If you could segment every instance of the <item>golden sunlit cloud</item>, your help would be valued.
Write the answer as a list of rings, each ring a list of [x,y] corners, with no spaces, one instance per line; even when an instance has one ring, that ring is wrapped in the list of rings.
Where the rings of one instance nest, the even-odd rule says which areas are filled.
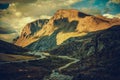
[[[17,12],[14,14],[18,17],[22,16],[22,13],[21,12]]]
[[[111,3],[120,4],[120,0],[110,0],[109,2]]]
[[[115,15],[109,14],[104,14],[102,15],[108,18],[120,18],[120,14]]]
[[[42,15],[41,14],[40,19],[49,19],[53,16]]]
[[[79,10],[85,13],[94,15],[95,14],[101,14],[101,11],[99,9],[95,8],[82,8]]]
[[[15,36],[19,36],[18,35],[17,33],[13,33],[9,34],[0,34],[0,40],[3,40],[9,42],[13,42],[13,39],[17,37]]]

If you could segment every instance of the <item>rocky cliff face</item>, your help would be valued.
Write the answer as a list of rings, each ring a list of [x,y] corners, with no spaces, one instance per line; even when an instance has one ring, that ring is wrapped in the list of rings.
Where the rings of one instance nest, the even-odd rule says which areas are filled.
[[[41,50],[44,51],[49,49],[52,48],[56,47],[58,45],[62,44],[62,43],[70,38],[75,37],[83,36],[87,34],[89,32],[97,31],[99,30],[103,30],[108,28],[112,26],[113,25],[120,24],[120,20],[117,20],[107,19],[103,17],[102,18],[100,17],[90,15],[80,12],[76,10],[71,9],[69,10],[61,9],[63,10],[58,10],[55,14],[49,21],[47,20],[40,20],[29,24],[25,26],[20,37],[19,37],[15,43],[16,45],[33,49]]]
[[[42,20],[38,20],[31,23],[28,23],[23,29],[20,36],[18,38],[15,43],[16,45],[24,47],[27,45],[28,45],[33,42],[36,41],[37,38],[38,40],[39,36],[37,36],[37,32],[41,30],[45,24],[49,21],[48,19],[44,19]]]

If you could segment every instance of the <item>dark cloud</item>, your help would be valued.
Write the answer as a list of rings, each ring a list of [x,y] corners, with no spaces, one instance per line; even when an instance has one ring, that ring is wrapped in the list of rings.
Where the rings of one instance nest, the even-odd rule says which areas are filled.
[[[5,4],[0,3],[0,9],[6,9],[10,6],[9,5],[8,3],[3,3]]]
[[[32,3],[38,1],[36,0],[0,0],[0,3],[18,3],[16,2],[21,3]]]
[[[3,22],[0,22],[0,34],[9,34],[17,32],[12,28],[8,26],[9,25]]]
[[[0,27],[0,34],[6,34],[15,33],[15,31],[10,29],[5,29],[7,28]]]
[[[18,35],[17,33],[12,33],[10,34],[0,34],[0,39],[8,42],[13,42],[13,39],[17,37],[15,36],[19,36]]]
[[[107,7],[103,10],[103,13],[109,13],[111,10],[111,8]]]

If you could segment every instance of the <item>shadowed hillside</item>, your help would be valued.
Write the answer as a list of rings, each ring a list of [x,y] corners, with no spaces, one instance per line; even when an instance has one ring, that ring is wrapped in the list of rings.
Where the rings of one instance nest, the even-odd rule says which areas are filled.
[[[51,51],[50,52],[51,54],[58,55],[65,55],[77,58],[81,59],[80,60],[80,61],[74,64],[63,70],[62,71],[63,75],[64,74],[75,76],[73,80],[119,80],[120,78],[120,59],[119,61],[120,55],[119,51],[120,49],[120,34],[118,34],[120,31],[120,25],[116,25],[106,30],[103,30],[98,32],[90,33],[90,34],[83,37],[70,39],[70,43],[64,44],[58,47],[58,48]]]
[[[13,53],[11,54],[18,53],[27,52],[28,50],[23,48],[10,43],[0,40],[0,53],[7,53],[8,54]]]

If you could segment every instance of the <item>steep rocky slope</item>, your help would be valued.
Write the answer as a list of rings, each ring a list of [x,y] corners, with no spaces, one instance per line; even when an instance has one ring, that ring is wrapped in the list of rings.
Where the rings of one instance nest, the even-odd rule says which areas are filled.
[[[56,46],[61,44],[68,39],[74,37],[83,36],[87,34],[89,32],[101,30],[106,29],[116,24],[120,24],[120,20],[107,19],[103,17],[102,18],[90,15],[80,12],[76,10],[70,9],[69,10],[61,9],[60,11],[59,9],[49,21],[47,20],[39,20],[29,24],[25,26],[20,37],[19,37],[15,43],[16,45],[29,48],[32,49],[40,50],[44,51],[49,49],[52,48],[56,47]],[[42,25],[39,25],[40,24]]]
[[[44,24],[46,24],[48,21],[48,19],[44,19],[42,20],[38,20],[31,23],[28,23],[23,29],[20,36],[17,38],[15,43],[16,45],[24,47],[25,46],[35,41],[36,41],[36,38],[37,40],[39,36],[36,35],[38,31],[42,29]]]

